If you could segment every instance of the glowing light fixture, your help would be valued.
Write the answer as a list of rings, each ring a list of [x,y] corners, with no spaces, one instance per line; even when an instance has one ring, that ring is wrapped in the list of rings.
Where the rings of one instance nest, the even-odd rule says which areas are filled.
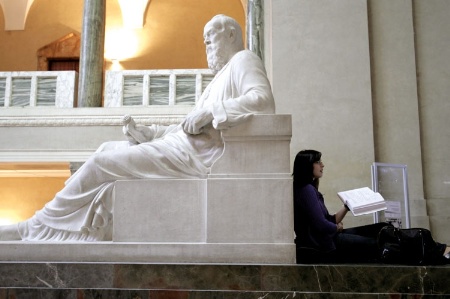
[[[110,61],[112,62],[112,64],[110,69],[116,71],[122,70],[123,69],[120,63],[121,62],[115,59],[114,59]]]
[[[118,62],[130,58],[135,57],[138,51],[139,44],[137,35],[134,30],[120,29],[111,29],[106,32],[105,43],[105,52],[104,57],[110,60]]]
[[[138,28],[142,28],[144,23],[144,16],[146,8],[148,4],[149,0],[118,0],[120,6],[122,11],[123,22],[124,28],[131,28],[135,29]]]

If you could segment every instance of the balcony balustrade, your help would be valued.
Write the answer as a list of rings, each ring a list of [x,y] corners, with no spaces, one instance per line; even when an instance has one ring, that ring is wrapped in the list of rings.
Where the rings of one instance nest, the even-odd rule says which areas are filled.
[[[105,107],[138,106],[161,105],[193,105],[199,98],[206,87],[212,79],[213,75],[209,69],[191,69],[189,70],[181,69],[179,70],[140,70],[106,71],[105,90]]]
[[[76,101],[78,74],[74,71],[59,71],[57,72],[49,71],[43,72],[0,72],[0,108],[17,107],[47,107],[70,108],[76,106]]]

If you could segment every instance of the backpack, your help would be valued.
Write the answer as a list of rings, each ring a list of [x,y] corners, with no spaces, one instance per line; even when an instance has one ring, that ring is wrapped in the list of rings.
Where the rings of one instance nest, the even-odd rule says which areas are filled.
[[[435,242],[429,230],[422,228],[401,229],[391,226],[386,226],[381,229],[378,236],[378,244],[380,251],[381,262],[391,264],[420,265],[433,265],[440,264],[442,260],[442,244]]]

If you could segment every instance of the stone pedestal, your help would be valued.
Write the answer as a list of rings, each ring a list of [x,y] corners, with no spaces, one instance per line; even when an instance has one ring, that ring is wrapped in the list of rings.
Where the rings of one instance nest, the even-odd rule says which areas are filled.
[[[116,193],[114,209],[113,244],[127,244],[136,242],[156,253],[142,256],[143,261],[162,262],[229,263],[295,263],[295,248],[293,230],[292,182],[290,177],[274,177],[272,178],[235,178],[184,180],[162,180],[120,181],[116,183]]]
[[[225,143],[225,150],[222,156],[212,167],[211,173],[206,179],[164,179],[117,181],[115,189],[113,243],[136,242],[147,244],[155,250],[166,247],[171,242],[171,257],[161,251],[159,258],[151,257],[152,261],[165,262],[169,259],[173,261],[182,262],[273,263],[295,263],[295,250],[293,227],[292,181],[289,171],[289,148],[291,133],[290,115],[256,115],[247,123],[222,132]]]
[[[206,217],[206,180],[137,180],[132,181],[120,181],[116,183],[116,191],[114,207],[113,242],[155,242],[200,243],[206,241],[205,221]]]

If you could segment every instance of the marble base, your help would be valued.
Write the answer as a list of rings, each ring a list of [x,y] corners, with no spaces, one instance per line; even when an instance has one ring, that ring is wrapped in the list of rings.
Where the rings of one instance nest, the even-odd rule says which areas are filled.
[[[63,242],[56,243],[48,242],[19,242],[0,242],[0,261],[43,262],[84,262],[133,263],[197,263],[201,261],[205,263],[246,263],[295,264],[295,244],[232,244],[174,243],[98,242],[75,243]]]
[[[448,282],[450,266],[417,267],[409,266],[367,265],[246,265],[180,264],[117,264],[95,263],[4,263],[0,264],[0,299],[7,298],[155,298],[266,298],[395,298],[421,298],[425,297],[446,298],[450,295],[450,286]]]
[[[164,263],[171,262],[214,263],[253,263],[266,264],[295,263],[295,254],[292,194],[292,177],[289,170],[289,144],[291,136],[291,115],[254,115],[249,121],[241,125],[222,131],[222,135],[225,145],[223,155],[211,166],[211,173],[204,178],[192,179],[159,179],[123,180],[116,181],[113,212],[114,216],[112,238],[114,244],[120,247],[129,242],[135,242],[136,246],[145,246],[156,253],[149,255],[150,260],[145,260],[146,256],[142,255],[145,261]],[[172,249],[169,244],[174,244]]]
[[[162,243],[160,242],[207,244],[293,244],[294,237],[293,230],[293,208],[291,200],[292,196],[292,179],[288,174],[270,178],[233,178],[211,179],[166,179],[117,181],[115,187],[115,193],[113,235],[113,242],[144,242]],[[196,262],[205,262],[201,260]]]

